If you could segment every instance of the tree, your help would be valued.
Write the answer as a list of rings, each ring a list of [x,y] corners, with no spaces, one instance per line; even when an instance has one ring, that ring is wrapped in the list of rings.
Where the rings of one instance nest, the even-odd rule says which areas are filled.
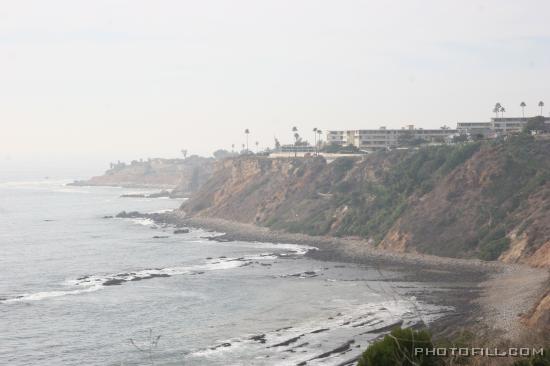
[[[246,152],[248,153],[249,148],[248,147],[248,136],[250,132],[248,128],[246,130],[245,128],[245,132],[244,130],[246,137]]]
[[[321,144],[322,132],[322,130],[318,129],[317,129],[317,134],[319,135],[317,143],[320,149]]]
[[[524,113],[525,111],[526,103],[522,101],[520,105],[520,106],[522,109],[522,117],[525,118],[525,113]]]
[[[218,160],[233,156],[235,154],[232,152],[230,152],[224,149],[219,149],[213,152],[213,154],[214,158]]]
[[[280,150],[281,145],[278,139],[275,136],[274,141],[275,150]]]
[[[531,134],[530,133],[533,131],[543,131],[546,129],[546,125],[544,121],[544,117],[540,116],[536,116],[538,117],[529,118],[526,125],[524,127],[523,132]]]
[[[504,107],[501,107],[500,112],[501,110],[501,117],[504,117],[505,109]]]
[[[258,153],[258,149],[259,143],[258,141],[255,142],[256,148],[256,153]]]
[[[359,359],[358,366],[434,366],[442,364],[442,360],[436,356],[426,356],[424,350],[431,350],[433,347],[430,334],[426,331],[416,331],[409,328],[405,329],[395,328],[381,340],[372,343],[362,355]],[[414,349],[421,349],[424,351],[419,354]]]
[[[497,118],[498,118],[498,114],[500,111],[502,106],[501,105],[498,101],[495,105],[494,110],[493,108],[493,113],[495,113],[496,117]]]
[[[188,152],[186,149],[182,149],[181,152],[184,157],[184,160],[187,156]]]
[[[543,111],[544,103],[543,101],[539,101],[538,106],[539,106],[541,111],[540,115],[543,116]]]
[[[465,142],[468,141],[468,136],[465,134],[459,134],[461,135],[457,135],[453,136],[452,141],[455,143]]]
[[[317,154],[317,128],[315,128],[317,127],[313,128],[314,138],[314,142],[315,154]]]
[[[298,144],[299,135],[298,132],[298,128],[295,126],[292,127],[292,132],[294,132],[294,135],[293,133],[295,140],[295,146],[299,145]],[[297,152],[295,149],[295,157],[297,156]]]

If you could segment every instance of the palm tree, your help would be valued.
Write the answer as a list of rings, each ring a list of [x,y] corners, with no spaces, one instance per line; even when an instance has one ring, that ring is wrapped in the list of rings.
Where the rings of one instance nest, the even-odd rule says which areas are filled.
[[[526,106],[526,103],[522,101],[520,105],[520,106],[522,109],[522,117],[525,118],[525,115],[524,110]]]
[[[259,143],[258,141],[255,142],[256,148],[256,155],[258,153],[258,149]]]
[[[505,108],[503,107],[502,106],[500,110],[501,112],[501,117],[504,117]]]
[[[297,150],[300,139],[300,136],[296,131],[293,136],[295,140],[294,147],[295,157],[297,157]]]
[[[232,152],[234,152],[235,144],[233,144],[231,146],[232,148]]]
[[[544,103],[543,101],[539,101],[538,106],[540,107],[541,111],[541,116],[543,116],[543,111]]]
[[[295,158],[297,155],[297,147],[299,143],[300,137],[300,135],[296,132],[295,134],[294,132],[295,144]]]
[[[314,146],[315,156],[317,153],[316,149],[317,147],[317,141],[316,143],[317,135],[317,128],[315,128],[317,127],[313,128],[314,136]]]
[[[319,151],[321,144],[322,130],[319,129],[318,128],[317,133],[319,136],[318,135],[318,139],[317,143],[319,148],[318,149]]]
[[[246,153],[248,153],[248,136],[250,132],[248,128],[244,130],[244,132],[246,136]]]
[[[497,102],[494,107],[493,112],[495,113],[496,117],[497,119],[498,117],[498,113],[499,113],[502,106],[501,105],[499,102]]]

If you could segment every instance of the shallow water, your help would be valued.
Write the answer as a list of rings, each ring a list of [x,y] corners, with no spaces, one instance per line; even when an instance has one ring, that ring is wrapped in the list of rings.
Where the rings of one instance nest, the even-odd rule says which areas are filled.
[[[148,220],[103,218],[121,211],[155,212],[176,208],[182,200],[135,198],[121,198],[120,194],[133,193],[139,190],[104,187],[69,187],[62,181],[43,180],[31,182],[2,182],[0,189],[0,365],[151,365],[151,360],[157,365],[293,365],[305,361],[310,365],[336,365],[354,357],[390,325],[403,321],[407,325],[432,321],[447,309],[417,301],[410,293],[431,288],[430,284],[404,283],[399,274],[357,265],[315,261],[303,255],[312,248],[297,245],[237,242],[219,242],[207,239],[220,234],[194,228],[187,234],[173,234],[173,227],[161,227]]]

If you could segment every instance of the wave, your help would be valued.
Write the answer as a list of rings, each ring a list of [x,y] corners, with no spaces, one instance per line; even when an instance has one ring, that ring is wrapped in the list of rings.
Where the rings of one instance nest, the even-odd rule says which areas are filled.
[[[9,303],[27,301],[34,301],[41,300],[68,295],[74,295],[96,291],[111,286],[115,286],[124,284],[128,282],[133,282],[158,278],[164,278],[179,275],[200,275],[208,271],[225,270],[248,266],[263,261],[274,260],[281,257],[279,253],[266,252],[252,255],[247,255],[240,257],[227,257],[223,256],[216,258],[207,258],[204,263],[161,268],[154,268],[104,275],[85,275],[75,279],[66,281],[65,285],[73,288],[66,290],[45,291],[28,294],[17,295],[9,298],[0,298],[0,303]]]
[[[247,334],[233,339],[221,340],[209,346],[187,352],[185,359],[199,363],[222,364],[228,358],[232,360],[246,359],[249,365],[288,365],[304,364],[311,365],[341,365],[358,356],[368,343],[386,333],[396,326],[412,326],[429,323],[442,315],[442,308],[418,302],[412,297],[407,299],[377,302],[359,305],[343,305],[337,309],[338,313],[330,317],[306,320],[300,323],[258,334]]]
[[[129,218],[131,219],[126,219],[124,220],[128,220],[136,224],[146,226],[155,227],[159,226],[151,219],[147,218]]]
[[[5,299],[0,301],[0,303],[13,303],[18,302],[37,301],[41,300],[69,295],[75,295],[92,292],[99,290],[104,286],[100,285],[95,285],[84,289],[66,290],[64,291],[60,290],[52,291],[46,291],[28,294],[24,294],[16,296],[11,298]]]

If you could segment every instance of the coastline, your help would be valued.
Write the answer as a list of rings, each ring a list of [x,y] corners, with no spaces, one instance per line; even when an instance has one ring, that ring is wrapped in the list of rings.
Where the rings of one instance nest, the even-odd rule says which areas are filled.
[[[398,253],[374,248],[364,240],[329,237],[318,237],[271,230],[267,228],[220,219],[199,217],[185,217],[182,212],[176,211],[164,217],[161,221],[182,226],[198,227],[224,233],[215,239],[221,241],[251,241],[300,244],[313,246],[319,249],[308,253],[311,258],[321,260],[361,264],[373,267],[399,271],[410,281],[427,282],[437,282],[449,284],[447,291],[443,294],[427,293],[418,295],[419,299],[445,306],[452,306],[456,309],[428,326],[434,335],[444,338],[451,338],[466,330],[472,333],[499,335],[489,341],[497,342],[501,341],[518,342],[532,335],[532,330],[523,325],[521,318],[533,308],[550,277],[550,271],[522,265],[490,262],[474,259],[459,259],[412,253]]]

